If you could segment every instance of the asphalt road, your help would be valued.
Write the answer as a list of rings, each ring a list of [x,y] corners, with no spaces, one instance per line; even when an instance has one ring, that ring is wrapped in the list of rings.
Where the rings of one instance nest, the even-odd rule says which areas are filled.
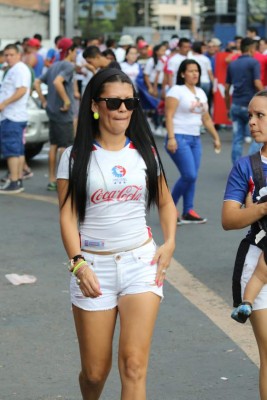
[[[259,398],[257,391],[258,372],[256,347],[249,324],[240,325],[230,319],[231,301],[231,276],[236,249],[244,232],[224,232],[221,227],[220,217],[224,188],[231,165],[230,158],[231,130],[221,131],[223,147],[221,154],[215,154],[208,134],[202,135],[203,145],[203,159],[197,186],[195,210],[209,219],[205,225],[179,227],[174,262],[168,274],[168,280],[165,285],[165,298],[162,304],[154,336],[148,378],[148,400],[217,400],[229,398],[235,400],[255,400]],[[25,193],[17,196],[0,196],[0,211],[1,231],[0,252],[2,260],[0,264],[0,400],[76,400],[81,399],[77,377],[79,370],[79,355],[72,317],[68,288],[69,277],[66,268],[66,256],[60,239],[56,193],[47,192],[47,147],[41,155],[32,160],[33,178],[25,182]],[[106,400],[118,400],[120,391],[116,352],[117,346],[117,332],[114,344],[114,356],[113,367],[101,399]],[[156,138],[171,187],[178,175],[176,168],[163,149],[163,139]],[[37,277],[37,283],[18,286],[11,285],[4,276],[9,273],[29,274]],[[153,210],[149,219],[155,239],[159,244],[162,238],[157,215]],[[4,164],[0,165],[0,173],[4,175]]]

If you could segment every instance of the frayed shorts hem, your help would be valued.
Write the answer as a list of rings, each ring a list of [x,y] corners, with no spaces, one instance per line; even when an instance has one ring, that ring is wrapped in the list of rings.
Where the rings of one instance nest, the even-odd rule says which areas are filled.
[[[88,264],[95,274],[99,282],[102,295],[96,298],[85,297],[76,282],[76,278],[72,276],[70,282],[70,287],[71,301],[75,306],[84,310],[94,311],[109,310],[117,307],[120,297],[131,294],[138,294],[150,292],[154,293],[163,299],[163,288],[157,286],[155,281],[157,272],[157,265],[151,263],[157,248],[155,242],[152,241],[145,245],[130,251],[125,251],[110,255],[96,255],[83,252],[83,254]]]
[[[72,301],[72,305],[73,305],[76,307],[85,311],[90,311],[94,312],[101,311],[108,311],[112,310],[118,306],[117,304],[114,304],[114,306],[106,306],[102,308],[101,306],[99,307],[93,306],[95,307],[91,308],[87,302],[86,307],[85,306],[81,306],[81,304],[74,301]],[[164,297],[163,293],[161,294],[156,292],[152,290],[148,290],[144,291],[136,293],[137,292],[131,293],[125,293],[120,296],[120,297],[124,297],[128,295],[137,295],[145,293],[153,293],[157,296],[161,298],[161,302],[163,301]]]

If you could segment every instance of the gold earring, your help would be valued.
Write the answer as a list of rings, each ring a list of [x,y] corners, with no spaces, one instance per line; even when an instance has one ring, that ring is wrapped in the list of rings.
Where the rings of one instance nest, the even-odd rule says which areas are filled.
[[[94,112],[93,114],[93,118],[96,120],[100,119],[99,118],[99,113],[98,112]]]

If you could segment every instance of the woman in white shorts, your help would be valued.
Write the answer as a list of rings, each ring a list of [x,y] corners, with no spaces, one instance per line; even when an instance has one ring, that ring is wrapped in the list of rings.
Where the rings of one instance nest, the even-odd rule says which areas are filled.
[[[133,85],[129,77],[118,69],[107,68],[100,71],[92,78],[84,93],[80,107],[77,132],[73,147],[66,149],[60,161],[57,175],[62,239],[70,261],[71,280],[70,284],[71,298],[81,357],[80,388],[84,400],[94,400],[99,399],[112,364],[112,344],[117,316],[120,320],[119,353],[118,357],[119,371],[122,385],[121,400],[133,399],[146,400],[146,377],[153,331],[163,293],[163,283],[175,247],[176,217],[176,210],[167,186],[162,164],[151,132],[140,105]],[[157,247],[153,239],[151,231],[146,222],[146,212],[152,205],[157,205],[165,243]]]
[[[247,297],[243,297],[245,289],[253,274],[257,266],[259,258],[262,253],[261,240],[265,236],[260,224],[257,223],[267,214],[267,202],[258,203],[257,198],[260,186],[258,180],[255,179],[258,173],[256,168],[252,168],[251,162],[253,162],[249,156],[241,158],[236,162],[229,175],[225,193],[222,214],[222,222],[223,228],[227,230],[242,229],[251,225],[251,228],[246,237],[240,244],[236,259],[235,268],[233,276],[233,285],[234,305],[237,311],[232,313],[232,318],[239,322],[246,322],[240,317],[244,317],[241,306],[246,306]],[[253,310],[250,316],[250,319],[259,350],[260,360],[260,377],[259,382],[260,396],[261,400],[267,400],[267,285],[262,283],[260,292],[254,301],[252,306]],[[259,166],[258,170],[262,169],[263,181],[267,182],[267,91],[264,90],[257,93],[252,99],[248,107],[249,121],[249,125],[252,137],[258,143],[263,143],[259,156]]]

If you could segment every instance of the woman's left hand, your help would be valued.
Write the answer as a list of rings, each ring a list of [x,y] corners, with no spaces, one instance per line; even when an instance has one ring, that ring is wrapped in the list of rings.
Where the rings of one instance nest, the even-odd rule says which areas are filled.
[[[220,153],[221,149],[221,143],[219,139],[216,139],[213,141],[214,147],[215,152]]]
[[[151,265],[157,264],[157,272],[155,280],[156,285],[160,287],[162,286],[166,277],[166,273],[170,263],[174,249],[165,243],[158,248],[153,259],[151,263]]]

